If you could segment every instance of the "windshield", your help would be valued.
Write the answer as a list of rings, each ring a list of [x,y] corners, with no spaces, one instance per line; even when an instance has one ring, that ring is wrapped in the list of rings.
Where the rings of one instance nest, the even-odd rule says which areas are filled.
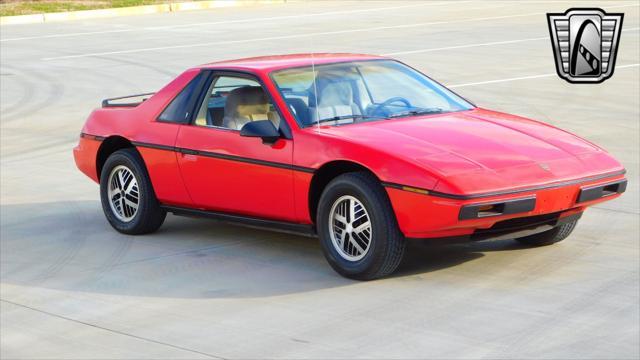
[[[474,106],[424,75],[401,63],[391,60],[376,60],[369,61],[329,64],[287,69],[274,72],[271,76],[295,118],[302,127],[321,123],[332,125],[339,125],[416,115],[452,112],[472,109]]]

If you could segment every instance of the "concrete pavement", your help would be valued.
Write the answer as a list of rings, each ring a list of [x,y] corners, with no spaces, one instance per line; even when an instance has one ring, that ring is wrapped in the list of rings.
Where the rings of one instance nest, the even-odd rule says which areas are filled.
[[[630,1],[592,2],[441,2],[336,2],[322,1],[116,18],[0,27],[0,358],[352,358],[587,358],[636,359],[640,356],[640,190],[640,72],[640,4]],[[587,138],[613,153],[628,169],[629,187],[624,197],[589,210],[570,239],[550,247],[527,249],[510,240],[443,247],[411,244],[408,257],[395,276],[372,282],[354,282],[337,276],[326,263],[315,240],[170,215],[158,234],[136,237],[124,236],[111,229],[100,210],[98,186],[76,170],[71,153],[86,115],[104,98],[157,90],[188,66],[218,60],[250,56],[313,51],[389,54],[420,69],[481,106],[542,120]],[[614,77],[599,85],[572,85],[556,77],[545,14],[579,6],[601,6],[606,10],[626,13]]]

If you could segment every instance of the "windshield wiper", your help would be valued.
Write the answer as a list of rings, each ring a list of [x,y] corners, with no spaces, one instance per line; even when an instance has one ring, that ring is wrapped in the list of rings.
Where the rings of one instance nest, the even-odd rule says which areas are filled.
[[[325,122],[336,121],[346,119],[354,119],[354,123],[356,119],[364,120],[371,119],[384,119],[384,117],[375,116],[367,115],[353,114],[355,115],[348,115],[329,117],[331,118],[325,118],[314,121],[310,123],[310,125],[317,124]]]
[[[439,108],[419,108],[421,109],[416,109],[399,113],[390,115],[389,117],[392,118],[408,116],[412,116],[430,114],[434,114],[443,113],[444,111],[443,109]]]

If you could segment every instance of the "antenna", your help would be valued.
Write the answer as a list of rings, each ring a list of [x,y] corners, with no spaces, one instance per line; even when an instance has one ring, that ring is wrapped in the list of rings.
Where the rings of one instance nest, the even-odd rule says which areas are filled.
[[[314,107],[316,115],[316,126],[318,130],[320,126],[320,120],[318,104],[318,92],[316,78],[317,78],[315,68],[315,64],[314,51],[315,47],[313,35],[310,35],[309,38],[311,49],[310,53],[311,61],[313,87],[314,97],[313,95],[314,103]],[[311,2],[306,2],[307,7]],[[307,104],[310,106],[312,104]]]
[[[314,107],[316,114],[316,125],[318,129],[320,127],[320,123],[319,121],[320,119],[318,105],[318,95],[316,77],[317,79],[315,68],[315,63],[314,54],[315,53],[311,52],[311,62],[313,81],[314,94],[313,98],[315,103],[314,102]]]

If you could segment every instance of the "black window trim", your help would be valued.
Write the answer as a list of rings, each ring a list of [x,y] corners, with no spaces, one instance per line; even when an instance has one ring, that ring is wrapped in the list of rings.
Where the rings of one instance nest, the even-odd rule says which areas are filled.
[[[193,115],[193,101],[195,100],[190,100],[187,105],[187,109],[192,109],[189,113],[189,117],[181,121],[164,120],[160,118],[177,97],[181,95],[187,88],[195,82],[199,82],[194,89],[193,92],[198,94],[202,92],[202,88],[207,79],[207,76],[203,75],[203,71],[201,69],[197,74],[182,87],[167,103],[159,113],[155,120],[158,122],[169,124],[186,125],[190,123]]]

